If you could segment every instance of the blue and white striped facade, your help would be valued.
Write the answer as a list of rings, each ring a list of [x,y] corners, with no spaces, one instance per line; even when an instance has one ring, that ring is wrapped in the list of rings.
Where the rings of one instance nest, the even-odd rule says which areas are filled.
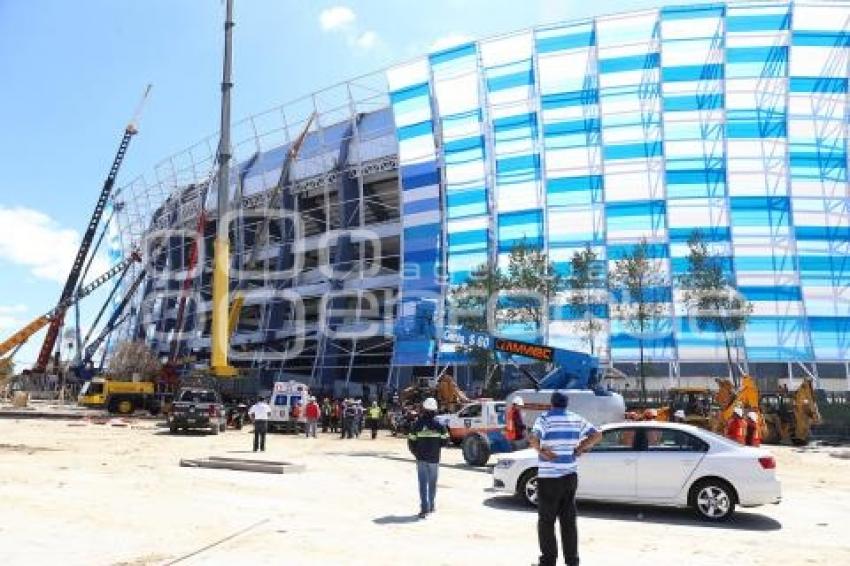
[[[726,359],[721,336],[692,328],[681,304],[677,277],[687,268],[687,239],[698,228],[724,258],[732,281],[755,308],[742,341],[750,362],[844,362],[850,353],[850,212],[848,205],[848,77],[850,73],[850,3],[799,1],[674,6],[538,28],[441,51],[386,71],[399,146],[403,273],[393,362],[403,366],[454,360],[449,344],[436,351],[447,289],[464,281],[472,269],[488,260],[504,266],[508,252],[521,239],[546,251],[561,272],[567,274],[571,255],[589,244],[609,267],[644,237],[666,284],[651,291],[669,309],[669,317],[644,345],[647,359],[658,362],[708,362]],[[596,310],[604,323],[595,350],[615,362],[636,360],[639,345],[602,301]],[[560,346],[585,350],[569,308],[553,305],[543,341]]]

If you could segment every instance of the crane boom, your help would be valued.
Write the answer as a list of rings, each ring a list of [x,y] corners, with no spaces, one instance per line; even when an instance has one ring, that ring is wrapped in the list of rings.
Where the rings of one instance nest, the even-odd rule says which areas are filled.
[[[67,306],[61,306],[74,296],[83,268],[105,208],[130,142],[133,135],[139,132],[135,123],[152,86],[148,85],[144,93],[140,104],[132,120],[126,127],[117,152],[110,168],[74,261],[53,316],[51,316],[49,328],[35,366],[36,372],[43,372],[46,368],[57,339]]]
[[[126,319],[124,312],[138,289],[145,278],[146,272],[142,269],[127,290],[121,301],[116,307],[103,329],[100,335],[85,348],[85,352],[82,360],[80,366],[85,367],[90,361],[105,338]]]
[[[35,319],[0,344],[0,356],[4,356],[27,341],[32,336],[53,321],[68,308],[91,293],[117,275],[126,272],[134,262],[142,260],[138,253],[134,252],[126,258],[101,275],[84,287],[77,293],[61,302],[51,310]]]

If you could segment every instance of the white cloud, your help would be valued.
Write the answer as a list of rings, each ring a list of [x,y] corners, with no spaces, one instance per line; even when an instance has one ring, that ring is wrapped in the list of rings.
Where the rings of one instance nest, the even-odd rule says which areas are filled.
[[[345,28],[353,24],[356,19],[356,15],[353,10],[345,6],[336,6],[322,10],[319,16],[320,25],[323,31],[330,31]]]
[[[11,330],[16,330],[26,324],[26,320],[17,316],[28,310],[27,306],[22,304],[17,304],[13,305],[0,305],[0,330],[4,331]]]
[[[378,42],[378,35],[373,31],[370,30],[363,33],[358,36],[355,42],[357,46],[363,49],[369,49],[375,46]]]
[[[39,211],[22,207],[10,208],[0,206],[0,260],[28,268],[32,275],[38,278],[64,283],[72,265],[80,243],[80,236],[76,230],[64,228],[47,215]],[[89,277],[94,277],[107,269],[107,262],[101,257],[97,257],[93,263]]]
[[[433,42],[429,48],[429,52],[441,51],[442,50],[472,41],[472,37],[466,34],[460,33],[452,33],[439,37]]]
[[[345,39],[349,46],[358,48],[364,50],[369,50],[377,46],[380,41],[378,34],[372,30],[368,30],[362,31],[361,27],[356,25],[356,15],[353,10],[345,6],[336,6],[322,10],[319,16],[319,21],[321,29],[326,32],[340,33]]]

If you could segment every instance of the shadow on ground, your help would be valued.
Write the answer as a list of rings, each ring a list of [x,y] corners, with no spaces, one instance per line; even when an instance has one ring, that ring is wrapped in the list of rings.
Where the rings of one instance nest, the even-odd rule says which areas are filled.
[[[363,451],[359,452],[329,452],[328,455],[356,457],[371,457],[384,459],[401,462],[412,463],[415,461],[412,457],[405,457],[399,456],[392,452],[374,452]],[[464,463],[456,464],[440,463],[440,467],[488,474],[493,466],[489,465],[484,467],[474,467]]]
[[[373,523],[380,525],[405,524],[417,522],[421,520],[417,515],[402,516],[396,515],[388,515],[386,516],[380,517],[373,519]]]
[[[578,503],[578,517],[630,522],[688,526],[747,531],[773,531],[782,529],[781,523],[769,517],[755,513],[738,511],[726,522],[715,523],[699,519],[691,509],[668,507],[657,507],[641,505],[617,504],[584,501]],[[536,509],[512,495],[491,497],[484,500],[484,505],[494,509],[518,511],[536,514]]]

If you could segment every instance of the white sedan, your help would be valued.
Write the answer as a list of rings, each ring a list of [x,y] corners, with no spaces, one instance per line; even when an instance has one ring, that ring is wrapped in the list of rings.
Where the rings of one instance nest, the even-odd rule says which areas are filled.
[[[601,427],[603,438],[592,450],[579,458],[579,477],[577,499],[660,505],[691,506],[703,519],[721,521],[729,518],[737,505],[745,507],[779,503],[781,499],[780,482],[776,479],[774,458],[766,450],[742,446],[726,438],[690,425],[650,421],[609,424]],[[497,462],[493,471],[494,488],[514,493],[534,506],[537,502],[537,476],[538,456],[534,450],[528,449],[504,455]]]

